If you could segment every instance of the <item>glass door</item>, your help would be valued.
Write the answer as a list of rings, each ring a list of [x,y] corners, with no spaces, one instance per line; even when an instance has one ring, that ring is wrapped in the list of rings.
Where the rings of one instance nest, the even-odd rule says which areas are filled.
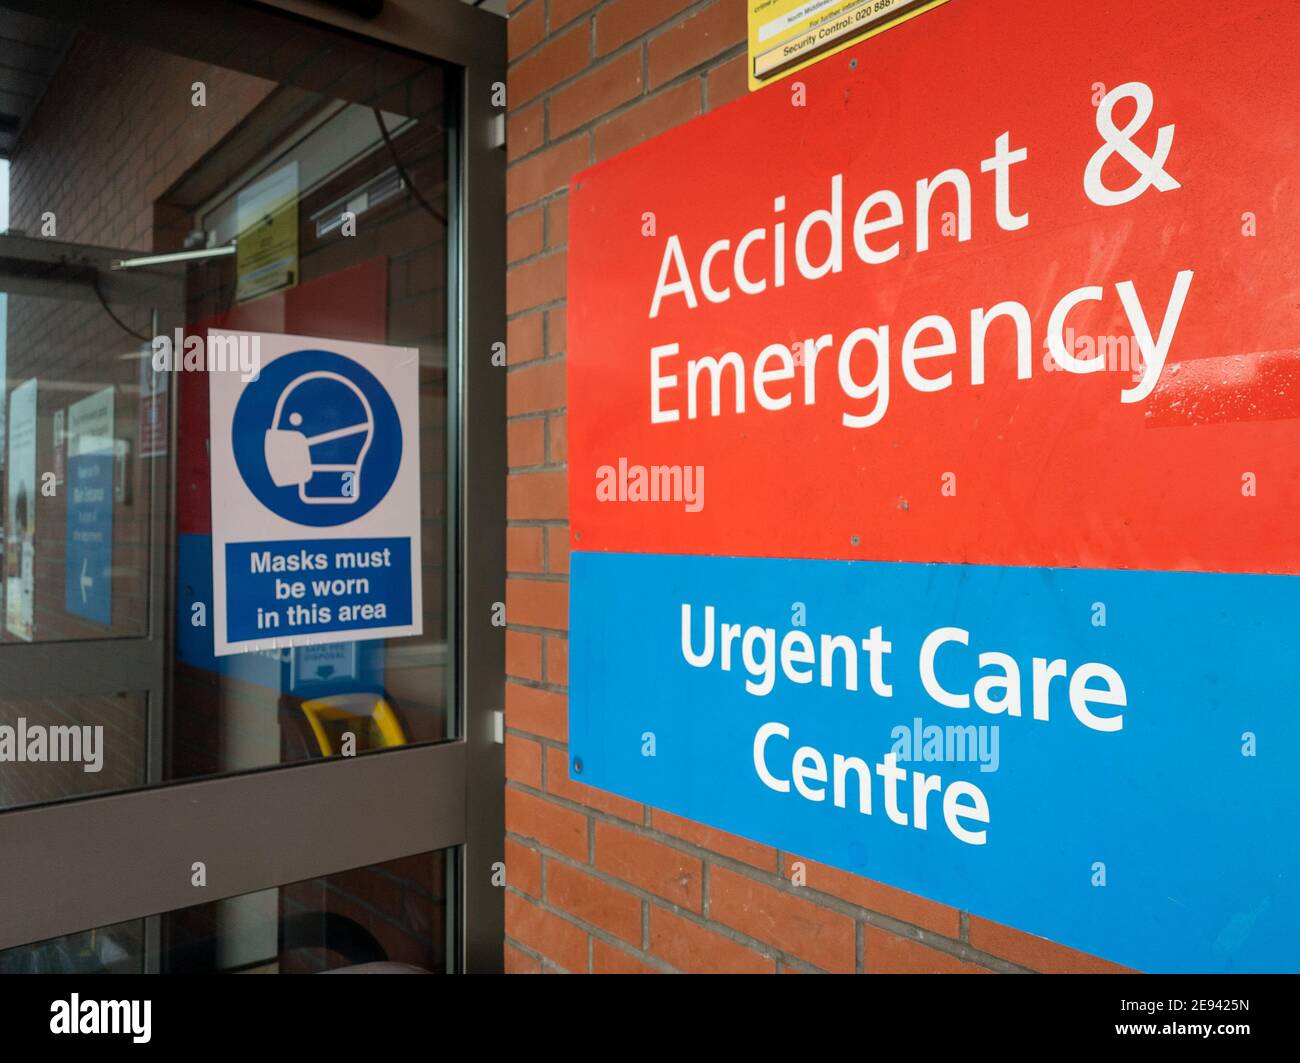
[[[455,50],[470,28],[500,30],[480,12],[442,10],[396,46],[386,24],[333,15],[307,21],[247,3],[91,5],[0,0],[0,379],[0,513],[5,551],[0,616],[0,971],[305,971],[387,960],[433,971],[499,966],[500,899],[491,870],[501,860],[500,633],[488,620],[501,578],[496,541],[500,500],[486,473],[502,458],[502,385],[465,353],[490,334],[499,294],[470,309],[467,281],[499,255],[499,222],[484,223],[485,249],[470,250],[467,179],[499,192],[503,160],[465,131],[485,126],[473,88],[503,57]],[[361,350],[379,375],[409,366],[399,419],[406,450],[396,488],[414,528],[376,527],[371,534],[409,537],[412,607],[402,624],[319,625],[248,642],[233,627],[250,591],[221,572],[237,500],[223,471],[245,440],[278,434],[301,452],[296,482],[273,471],[275,498],[300,496],[311,524],[326,524],[384,471],[383,423],[348,372],[300,372],[267,424],[227,430],[211,400],[219,373],[242,395],[278,357],[346,359]],[[276,598],[295,581],[274,579]]]

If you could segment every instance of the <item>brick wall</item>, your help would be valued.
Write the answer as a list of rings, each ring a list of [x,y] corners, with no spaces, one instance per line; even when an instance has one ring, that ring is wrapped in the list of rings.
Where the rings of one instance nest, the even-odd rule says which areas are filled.
[[[583,786],[568,778],[566,743],[568,557],[565,382],[566,187],[574,172],[745,94],[745,0],[511,0],[509,30],[508,195],[508,360],[507,807],[506,968],[513,972],[750,971],[915,972],[1112,971],[1113,965],[984,919]]]
[[[73,40],[58,76],[53,77],[16,150],[11,169],[11,226],[30,235],[40,234],[42,212],[55,213],[59,240],[143,251],[152,250],[155,224],[154,204],[176,179],[232,130],[274,86],[271,82],[102,36],[82,33]],[[210,103],[201,109],[191,105],[190,85],[198,79],[206,84]],[[76,144],[75,165],[70,165],[68,144]]]

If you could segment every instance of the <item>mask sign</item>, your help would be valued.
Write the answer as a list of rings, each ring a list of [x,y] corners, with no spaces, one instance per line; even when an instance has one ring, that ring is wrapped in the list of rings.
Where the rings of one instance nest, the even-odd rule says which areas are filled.
[[[246,342],[261,355],[256,377],[214,367],[209,369],[214,597],[212,612],[216,656],[248,651],[420,634],[422,613],[419,571],[418,350],[409,348],[266,334],[212,333],[208,344]]]

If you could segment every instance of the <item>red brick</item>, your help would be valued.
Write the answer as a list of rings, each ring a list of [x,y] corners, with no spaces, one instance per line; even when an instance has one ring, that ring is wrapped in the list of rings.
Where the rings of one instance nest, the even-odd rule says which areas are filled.
[[[595,130],[596,159],[602,161],[658,134],[688,121],[701,113],[701,82],[697,79],[691,79],[678,86],[664,90],[640,103],[617,117],[597,126]]]
[[[507,942],[505,946],[504,961],[504,970],[506,974],[541,974],[541,962]]]
[[[960,933],[960,917],[957,910],[901,890],[797,856],[790,856],[786,862],[787,879],[791,874],[791,864],[796,861],[804,863],[807,888],[833,895],[852,904],[957,939]]]
[[[506,831],[535,841],[540,845],[578,860],[586,861],[588,849],[588,820],[586,815],[563,807],[551,801],[508,786],[506,792]]]
[[[507,675],[517,678],[533,680],[540,682],[542,678],[542,638],[537,635],[508,629],[505,634],[505,659]]]
[[[547,572],[551,574],[568,574],[570,570],[570,549],[568,529],[550,529],[547,539]]]
[[[511,163],[541,147],[545,137],[545,118],[543,102],[540,102],[508,114],[506,124],[506,138],[507,162]]]
[[[505,742],[506,776],[509,780],[538,789],[542,789],[542,748],[538,742],[515,735],[507,735]]]
[[[506,868],[506,881],[508,886],[540,899],[542,894],[541,881],[541,856],[540,852],[511,839],[506,839],[504,852]]]
[[[655,829],[682,839],[700,847],[774,873],[777,869],[777,850],[733,835],[731,835],[657,809],[652,812],[652,825]]]
[[[710,6],[694,13],[650,40],[648,50],[650,87],[658,87],[685,71],[703,64],[747,39],[747,25],[745,5],[734,0],[716,0]]]
[[[609,944],[600,939],[592,939],[592,974],[658,974],[658,970],[620,948]]]
[[[506,609],[508,621],[513,624],[567,631],[568,627],[568,586],[564,583],[526,579],[508,579],[506,587],[507,600]]]
[[[536,527],[509,527],[506,532],[507,570],[511,572],[543,572],[543,529]]]
[[[507,211],[512,212],[567,187],[571,178],[590,163],[590,148],[587,134],[582,134],[550,147],[511,165],[507,172]]]
[[[507,324],[507,363],[511,366],[540,358],[543,353],[543,325],[546,315],[542,313],[533,313],[511,319]]]
[[[599,11],[596,18],[596,51],[598,55],[604,55],[624,45],[688,7],[694,0],[614,0]]]
[[[566,912],[627,942],[639,945],[641,940],[641,900],[634,895],[569,865],[553,861],[548,864],[545,888],[547,901],[550,906]]]
[[[546,462],[545,429],[545,418],[530,418],[522,420],[512,420],[507,423],[508,464],[512,468],[541,465]]]
[[[561,414],[548,417],[548,453],[547,460],[551,463],[561,464],[567,462],[567,416]]]
[[[570,773],[571,756],[569,752],[551,747],[546,750],[546,788],[548,793],[626,820],[639,823],[643,816],[643,806],[624,798],[585,785],[572,779]]]
[[[528,5],[513,12],[508,19],[507,28],[509,58],[513,61],[540,42],[545,34],[545,0],[535,0]]]
[[[698,912],[702,912],[702,891],[703,865],[700,859],[615,825],[598,821],[595,825],[595,864],[603,871],[683,907]]]
[[[1130,969],[1111,962],[1073,949],[972,915],[969,922],[970,944],[980,950],[1043,973],[1132,973]]]
[[[549,113],[549,135],[556,139],[588,123],[642,93],[642,62],[639,50],[634,50],[607,62],[563,88],[551,94],[548,101]]]
[[[565,519],[567,515],[567,482],[564,472],[536,472],[512,474],[507,481],[507,515],[510,520],[538,519]]]
[[[748,94],[748,55],[743,53],[709,70],[706,79],[708,109],[713,111]]]
[[[864,940],[864,970],[870,973],[913,974],[938,974],[989,973],[986,969],[876,927],[866,925]]]
[[[507,261],[512,263],[539,253],[543,248],[543,235],[544,211],[539,208],[520,214],[515,215],[507,220]]]
[[[562,354],[566,351],[567,335],[567,309],[559,309],[546,311],[546,337],[545,348],[548,356]]]
[[[548,203],[546,207],[545,246],[549,249],[567,246],[568,232],[568,196],[564,195]]]
[[[591,10],[601,0],[550,0],[549,20],[552,31],[562,28],[576,17]]]
[[[775,961],[714,931],[652,905],[650,909],[650,951],[681,972],[710,974],[729,973],[770,974],[775,972]]]
[[[590,35],[585,25],[576,25],[571,29],[551,38],[539,50],[511,65],[508,74],[508,100],[511,107],[528,102],[548,89],[577,74],[588,65],[590,53]]]
[[[811,901],[718,866],[710,869],[709,902],[710,918],[758,940],[767,942],[787,953],[822,969],[833,972],[852,972],[855,968],[855,927],[849,917],[828,910]]]
[[[566,970],[577,973],[586,973],[587,967],[588,934],[578,927],[530,902],[519,894],[507,893],[505,900],[505,918],[506,934]]]
[[[567,698],[563,695],[513,682],[507,682],[505,693],[506,709],[505,724],[512,729],[525,732],[558,741],[567,741]]]
[[[545,641],[545,647],[544,652],[547,681],[554,684],[567,685],[568,679],[568,639],[549,637]]]
[[[529,366],[510,373],[507,385],[507,414],[511,416],[563,408],[567,402],[567,386],[566,363],[560,359],[533,366]]]
[[[507,314],[514,314],[564,298],[566,287],[566,253],[556,252],[509,268],[507,272]]]

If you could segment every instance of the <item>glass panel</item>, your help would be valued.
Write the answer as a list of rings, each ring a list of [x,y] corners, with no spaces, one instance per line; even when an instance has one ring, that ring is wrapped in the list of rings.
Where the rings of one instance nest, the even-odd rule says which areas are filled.
[[[0,420],[4,565],[0,679],[25,673],[25,644],[129,637],[149,640],[130,688],[154,692],[147,731],[124,716],[119,741],[108,744],[103,781],[126,787],[141,763],[151,784],[455,737],[447,549],[448,390],[446,285],[449,152],[454,80],[436,63],[241,4],[145,5],[110,17],[89,6],[76,26],[9,10],[0,0],[0,26],[27,87],[10,102],[14,122],[0,125],[0,229],[0,351],[5,389]],[[315,348],[346,340],[418,349],[422,635],[302,646],[289,637],[273,649],[216,657],[213,642],[211,450],[206,363],[183,357],[212,328],[301,338]],[[58,693],[58,674],[37,680],[36,691]],[[183,356],[164,370],[156,354],[173,349]],[[70,659],[94,675],[96,657]],[[68,782],[61,796],[84,792]]]
[[[0,476],[4,481],[0,519],[4,528],[3,622],[0,643],[29,643],[146,635],[149,629],[150,524],[154,497],[150,463],[141,452],[140,353],[151,328],[153,291],[134,276],[131,285],[113,285],[110,296],[133,302],[101,305],[90,286],[53,278],[108,267],[110,255],[36,240],[0,239],[0,368],[6,381],[0,423]],[[69,266],[66,260],[70,252],[95,266]]]
[[[52,800],[138,787],[147,780],[144,756],[147,696],[140,693],[122,693],[113,695],[85,695],[76,697],[0,698],[0,809],[47,802]]]
[[[153,928],[147,920],[135,920],[0,951],[0,973],[315,973],[363,963],[389,962],[409,965],[431,973],[445,972],[449,953],[447,937],[449,872],[455,853],[438,851],[355,869],[234,898],[197,905],[162,915]]]

